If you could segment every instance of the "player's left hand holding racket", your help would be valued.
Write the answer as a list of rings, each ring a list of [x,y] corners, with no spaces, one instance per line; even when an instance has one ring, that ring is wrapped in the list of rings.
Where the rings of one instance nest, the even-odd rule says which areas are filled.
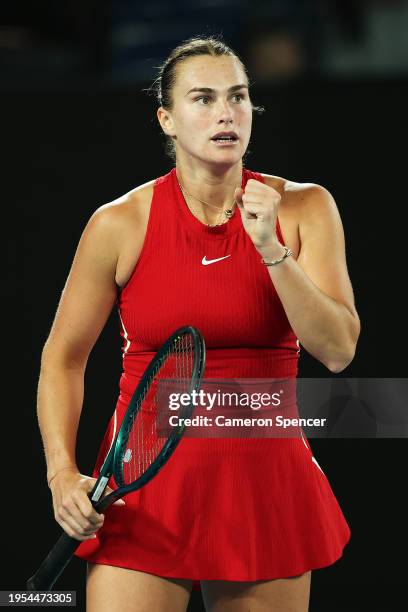
[[[185,428],[184,424],[166,428],[165,435],[159,426],[158,415],[160,401],[158,383],[169,380],[178,393],[189,393],[199,390],[205,367],[205,342],[199,331],[189,325],[177,330],[168,338],[147,367],[130,401],[116,437],[112,443],[94,486],[89,495],[93,507],[99,513],[105,510],[117,500],[147,484],[158,472],[168,460],[178,444]],[[55,582],[69,562],[81,541],[63,533],[37,571],[27,582],[27,590],[51,590]],[[178,417],[189,418],[194,410],[194,403],[190,402],[179,410]],[[108,482],[112,475],[117,486],[115,490],[102,498]]]

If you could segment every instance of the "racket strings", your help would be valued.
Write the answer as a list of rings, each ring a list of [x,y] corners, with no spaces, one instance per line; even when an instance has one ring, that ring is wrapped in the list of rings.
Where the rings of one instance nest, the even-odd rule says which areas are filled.
[[[185,333],[175,339],[168,351],[156,365],[139,400],[128,427],[128,436],[125,436],[122,451],[122,468],[123,484],[127,485],[137,480],[154,462],[168,439],[170,433],[169,420],[169,393],[190,393],[195,362],[195,346],[194,339],[191,334]],[[181,407],[180,414],[184,414],[189,407]]]
[[[152,372],[144,392],[139,399],[137,409],[133,415],[129,439],[132,444],[128,444],[126,451],[130,459],[128,467],[128,477],[124,469],[125,483],[134,482],[147,468],[154,461],[154,454],[160,452],[162,444],[160,438],[155,435],[155,431],[151,416],[157,410],[156,403],[157,395],[155,387],[155,381],[163,361],[157,363],[155,368]],[[152,442],[156,440],[156,445]],[[137,425],[135,422],[137,418]]]

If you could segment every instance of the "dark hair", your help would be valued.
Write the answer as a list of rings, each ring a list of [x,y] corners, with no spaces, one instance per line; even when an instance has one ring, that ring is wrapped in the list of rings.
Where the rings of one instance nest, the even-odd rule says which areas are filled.
[[[174,48],[165,61],[158,67],[159,71],[158,76],[147,91],[155,95],[159,104],[169,111],[173,106],[172,91],[176,78],[176,69],[178,64],[189,57],[204,55],[209,55],[214,57],[224,55],[235,57],[241,66],[248,79],[247,69],[237,54],[223,41],[221,37],[209,36],[202,37],[193,37],[184,41],[178,46]],[[166,154],[175,161],[175,147],[172,137],[166,136]],[[254,112],[261,114],[266,110],[260,106],[252,106]]]

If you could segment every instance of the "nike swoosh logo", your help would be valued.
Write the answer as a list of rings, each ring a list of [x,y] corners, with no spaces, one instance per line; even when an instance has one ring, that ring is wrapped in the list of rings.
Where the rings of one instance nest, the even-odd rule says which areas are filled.
[[[222,260],[227,258],[231,256],[229,255],[226,256],[210,260],[208,260],[207,261],[206,256],[204,256],[201,263],[204,265],[208,265]]]

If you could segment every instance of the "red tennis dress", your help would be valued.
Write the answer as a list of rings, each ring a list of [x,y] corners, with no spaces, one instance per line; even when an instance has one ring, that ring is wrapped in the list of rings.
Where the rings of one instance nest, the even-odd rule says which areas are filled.
[[[183,438],[167,464],[147,486],[125,497],[126,506],[111,506],[95,540],[82,542],[76,555],[91,562],[134,569],[165,577],[205,580],[252,581],[290,577],[332,564],[339,558],[350,537],[350,530],[326,477],[313,456],[306,437],[289,438]],[[131,395],[145,368],[167,337],[177,328],[186,325],[196,326],[203,333],[207,348],[205,379],[254,378],[296,378],[300,347],[265,266],[243,227],[239,210],[222,226],[208,227],[195,218],[186,205],[174,170],[156,180],[144,245],[132,275],[117,297],[123,343],[123,370],[118,401],[100,450],[94,472],[96,476],[122,418]],[[260,174],[243,169],[242,187],[250,178],[263,181]],[[278,221],[277,236],[283,242]],[[113,479],[108,485],[116,489]]]

